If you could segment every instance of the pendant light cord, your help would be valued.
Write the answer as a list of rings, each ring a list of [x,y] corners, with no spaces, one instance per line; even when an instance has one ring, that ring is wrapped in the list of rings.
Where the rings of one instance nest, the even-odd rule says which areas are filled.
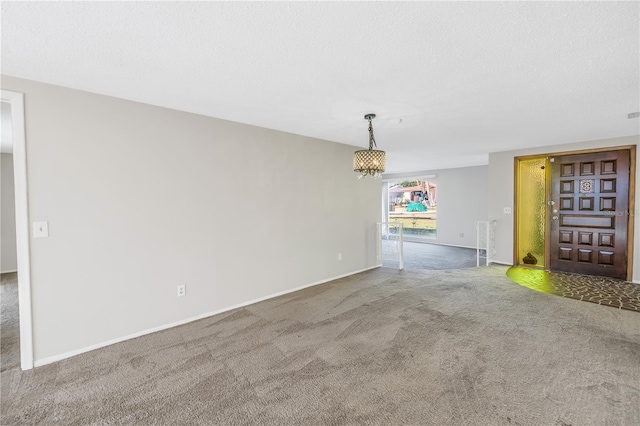
[[[372,119],[370,118],[368,118],[369,124],[369,129],[368,127],[370,137],[369,142],[369,150],[373,150],[374,147],[377,147],[373,132],[372,123]]]

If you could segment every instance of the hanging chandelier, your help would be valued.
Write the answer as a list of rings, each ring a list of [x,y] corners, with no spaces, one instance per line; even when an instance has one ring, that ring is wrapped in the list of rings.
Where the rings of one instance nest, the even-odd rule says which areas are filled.
[[[374,178],[379,178],[385,170],[386,154],[384,151],[373,149],[376,145],[371,121],[377,116],[374,114],[367,114],[363,117],[369,122],[368,132],[369,130],[369,146],[368,150],[357,150],[354,154],[353,170],[358,173],[358,179],[366,177],[368,175]]]

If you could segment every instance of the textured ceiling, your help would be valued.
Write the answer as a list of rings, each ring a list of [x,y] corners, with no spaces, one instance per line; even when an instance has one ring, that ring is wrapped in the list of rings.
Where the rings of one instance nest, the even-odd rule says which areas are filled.
[[[486,163],[488,152],[638,134],[640,120],[627,119],[627,113],[640,110],[639,2],[139,2],[2,2],[2,74],[10,75],[348,144],[367,146],[368,138],[364,113],[375,112],[374,129],[379,148],[388,151],[388,172],[406,172]]]

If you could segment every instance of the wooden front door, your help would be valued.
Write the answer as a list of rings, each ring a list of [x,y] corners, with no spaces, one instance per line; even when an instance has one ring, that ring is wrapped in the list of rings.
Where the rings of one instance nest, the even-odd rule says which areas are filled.
[[[629,218],[630,149],[551,157],[551,190],[549,206],[550,228],[549,265],[552,270],[627,279],[627,234]]]

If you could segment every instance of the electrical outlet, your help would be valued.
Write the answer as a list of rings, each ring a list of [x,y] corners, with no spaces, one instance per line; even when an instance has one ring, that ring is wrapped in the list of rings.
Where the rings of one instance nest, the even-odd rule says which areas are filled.
[[[338,253],[338,261],[341,261],[342,259],[342,253]]]
[[[186,294],[186,285],[178,285],[177,288],[177,296],[180,297],[185,296]]]
[[[512,211],[511,207],[504,207],[503,209],[503,213],[506,214],[511,214],[512,212]]]
[[[459,233],[459,237],[462,238],[464,237],[464,233],[460,232],[462,233]]]

